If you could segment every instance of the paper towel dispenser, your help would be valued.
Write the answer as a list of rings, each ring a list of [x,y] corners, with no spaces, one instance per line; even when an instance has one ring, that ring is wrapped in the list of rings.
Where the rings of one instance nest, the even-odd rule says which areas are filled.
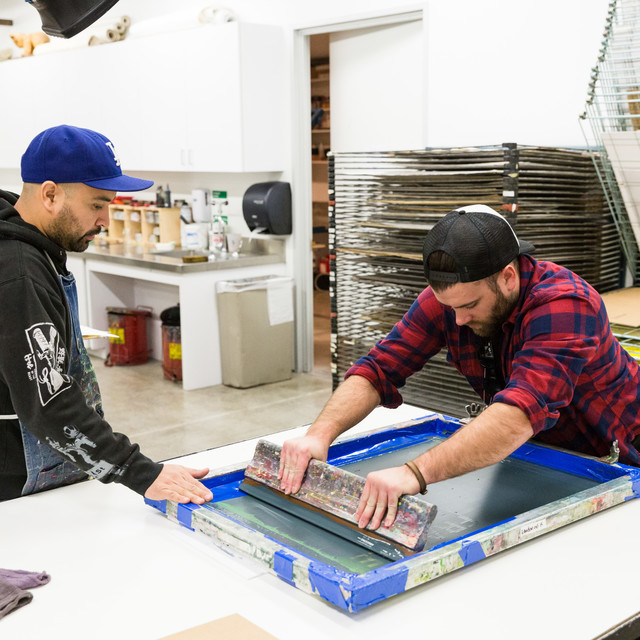
[[[279,235],[286,235],[292,233],[292,217],[291,190],[289,182],[271,182],[257,183],[248,188],[243,197],[243,214],[250,231]]]

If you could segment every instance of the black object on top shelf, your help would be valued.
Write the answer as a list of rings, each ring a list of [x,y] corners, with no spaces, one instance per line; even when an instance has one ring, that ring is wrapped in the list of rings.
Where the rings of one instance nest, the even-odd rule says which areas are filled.
[[[49,35],[66,38],[70,38],[82,31],[103,15],[116,4],[118,0],[75,0],[71,2],[62,2],[58,0],[26,0],[39,12],[42,25],[42,30]]]

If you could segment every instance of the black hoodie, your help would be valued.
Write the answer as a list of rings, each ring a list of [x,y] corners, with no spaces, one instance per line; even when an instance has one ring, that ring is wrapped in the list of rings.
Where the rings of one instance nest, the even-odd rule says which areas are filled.
[[[124,435],[113,432],[109,424],[86,402],[84,394],[77,382],[67,375],[71,345],[71,321],[65,296],[55,272],[66,275],[66,252],[50,240],[35,227],[23,221],[14,207],[17,195],[0,190],[0,499],[16,496],[8,488],[25,471],[24,453],[18,420],[9,418],[15,414],[24,427],[41,441],[55,443],[59,452],[70,440],[70,428],[89,442],[91,462],[72,452],[65,454],[78,467],[104,482],[119,482],[140,494],[144,493],[160,473],[162,466],[150,460]],[[34,335],[39,329],[48,336],[57,334],[58,346],[54,359],[56,387],[53,391],[39,381],[34,362]]]

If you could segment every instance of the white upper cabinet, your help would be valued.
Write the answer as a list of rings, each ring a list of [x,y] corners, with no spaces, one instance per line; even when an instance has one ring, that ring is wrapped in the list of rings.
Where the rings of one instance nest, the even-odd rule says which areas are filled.
[[[44,128],[62,123],[96,129],[113,140],[125,170],[215,172],[282,171],[284,161],[284,123],[286,63],[283,32],[280,27],[232,22],[153,36],[134,38],[111,44],[59,52],[0,63],[0,79],[6,91],[0,127],[0,168],[18,167],[20,158],[29,141]]]

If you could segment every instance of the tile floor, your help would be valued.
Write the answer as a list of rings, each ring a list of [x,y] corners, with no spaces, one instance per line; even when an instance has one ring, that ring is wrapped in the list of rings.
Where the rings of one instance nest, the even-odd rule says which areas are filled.
[[[143,365],[105,367],[102,359],[94,358],[94,365],[102,393],[105,415],[114,430],[126,434],[133,441],[138,443],[145,454],[156,460],[163,460],[252,438],[311,423],[327,401],[331,393],[330,357],[329,346],[330,330],[328,292],[315,292],[314,313],[314,345],[315,367],[311,374],[294,374],[290,380],[244,389],[236,389],[223,385],[184,392],[180,384],[164,379],[160,361],[151,361]]]

